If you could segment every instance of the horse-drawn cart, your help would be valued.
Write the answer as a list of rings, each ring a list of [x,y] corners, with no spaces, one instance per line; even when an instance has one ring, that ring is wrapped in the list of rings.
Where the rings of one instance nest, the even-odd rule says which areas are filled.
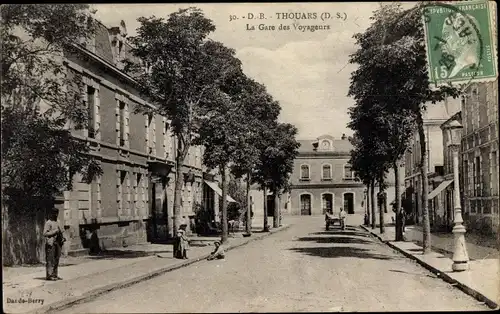
[[[326,230],[328,231],[330,227],[331,226],[335,226],[333,225],[338,224],[340,228],[342,228],[343,230],[344,225],[342,220],[345,218],[341,218],[338,216],[334,215],[327,212],[325,215]]]

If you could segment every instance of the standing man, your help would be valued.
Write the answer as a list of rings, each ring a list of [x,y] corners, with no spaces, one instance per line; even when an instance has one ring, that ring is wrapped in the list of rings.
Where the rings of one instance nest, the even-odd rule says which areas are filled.
[[[341,206],[339,216],[341,225],[341,229],[344,230],[345,230],[345,225],[346,213],[342,207]]]
[[[46,280],[54,281],[63,279],[58,276],[58,271],[59,261],[61,254],[61,248],[65,241],[62,231],[57,221],[59,209],[53,208],[49,214],[49,218],[45,224],[43,234],[46,240],[45,248],[46,260]]]

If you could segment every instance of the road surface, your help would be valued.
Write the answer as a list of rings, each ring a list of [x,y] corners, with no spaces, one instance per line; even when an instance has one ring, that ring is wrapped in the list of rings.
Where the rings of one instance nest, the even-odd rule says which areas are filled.
[[[336,312],[341,311],[413,311],[488,310],[484,305],[438,278],[415,263],[389,248],[357,227],[348,224],[348,230],[343,231],[337,230],[325,231],[323,217],[305,217],[287,230],[227,252],[226,260],[204,261],[171,272],[141,283],[103,295],[86,303],[78,304],[62,312],[70,313],[193,312],[281,312],[320,311]]]

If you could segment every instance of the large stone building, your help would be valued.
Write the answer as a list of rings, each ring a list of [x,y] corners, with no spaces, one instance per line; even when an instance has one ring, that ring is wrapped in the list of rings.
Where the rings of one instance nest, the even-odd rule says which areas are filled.
[[[361,182],[357,181],[349,163],[350,153],[353,147],[345,135],[339,139],[329,135],[323,135],[314,140],[299,140],[300,146],[298,155],[294,162],[294,170],[291,176],[290,203],[290,213],[294,215],[320,215],[331,209],[337,213],[342,206],[350,214],[357,212],[364,211],[362,205],[365,187]]]
[[[65,55],[68,71],[82,75],[85,86],[82,93],[89,109],[90,119],[88,129],[73,131],[73,136],[88,142],[103,171],[102,175],[89,184],[83,182],[81,175],[74,175],[73,191],[66,191],[60,200],[61,216],[69,243],[68,247],[70,251],[86,250],[92,243],[97,243],[101,249],[132,244],[164,240],[172,235],[175,168],[176,139],[170,131],[167,118],[157,115],[146,115],[134,113],[136,106],[155,106],[143,99],[134,87],[134,80],[123,71],[123,60],[132,57],[129,53],[130,47],[126,40],[127,32],[123,21],[120,26],[108,28],[100,24],[93,39],[78,46],[76,52]],[[194,208],[198,204],[217,209],[218,198],[214,195],[218,183],[210,181],[215,178],[203,171],[201,147],[191,147],[182,171],[185,180],[182,189],[182,216],[191,227],[194,219]]]
[[[298,140],[300,144],[298,157],[294,160],[294,169],[290,178],[290,191],[281,195],[279,203],[282,215],[322,215],[331,208],[337,214],[342,206],[348,214],[364,214],[366,210],[366,187],[359,181],[355,179],[355,174],[349,163],[351,150],[354,148],[345,135],[338,138],[328,135],[323,135],[313,140]],[[386,188],[382,197],[376,199],[376,214],[380,209],[389,212],[395,199],[395,181],[394,172],[391,168],[386,175],[385,180]],[[252,209],[255,214],[254,221],[262,221],[264,196],[262,191],[256,186],[252,186],[251,193],[251,199]],[[272,216],[274,209],[274,197],[271,192],[267,193],[268,216]],[[404,165],[399,172],[400,192],[404,190]],[[379,195],[379,189],[376,185],[375,196]]]
[[[462,101],[462,139],[461,152],[463,184],[464,209],[467,215],[467,227],[478,232],[490,233],[494,232],[500,234],[499,229],[499,171],[498,161],[499,157],[498,134],[499,130],[498,99],[498,81],[471,85],[466,91]]]

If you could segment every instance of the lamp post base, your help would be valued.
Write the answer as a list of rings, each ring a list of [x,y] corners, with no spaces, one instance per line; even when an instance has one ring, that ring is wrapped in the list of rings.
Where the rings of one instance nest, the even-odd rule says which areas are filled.
[[[452,270],[455,271],[464,271],[469,269],[469,259],[467,250],[466,245],[464,233],[465,233],[465,228],[461,225],[456,225],[453,231],[455,238],[455,245],[453,257],[453,261]]]
[[[465,271],[469,269],[469,263],[466,261],[460,262],[454,261],[454,262],[452,266],[452,270],[456,272],[463,271]]]

